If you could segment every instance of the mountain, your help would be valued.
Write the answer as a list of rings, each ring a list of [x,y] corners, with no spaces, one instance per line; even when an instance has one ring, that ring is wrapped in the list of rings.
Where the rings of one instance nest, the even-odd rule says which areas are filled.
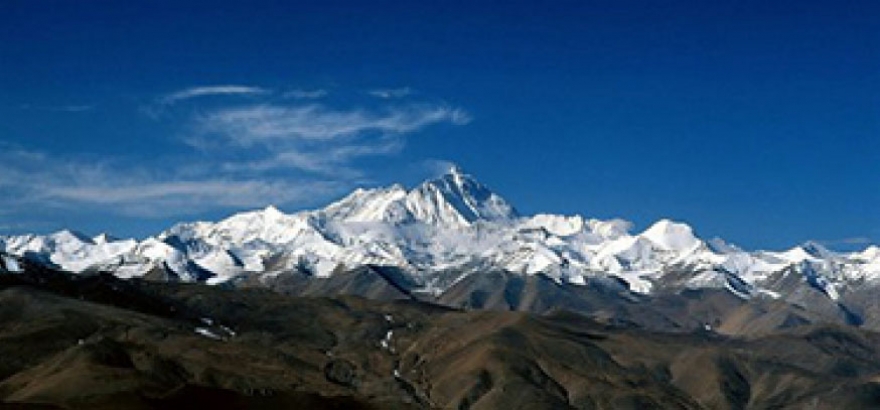
[[[291,292],[306,289],[317,294],[323,290],[356,289],[421,299],[465,301],[467,292],[458,283],[485,284],[478,276],[494,272],[524,277],[540,276],[556,286],[569,288],[597,286],[618,287],[631,295],[657,295],[693,289],[723,289],[740,298],[777,298],[808,306],[814,299],[864,317],[865,292],[880,285],[880,250],[875,245],[861,252],[837,253],[811,242],[783,251],[746,251],[717,239],[703,241],[689,224],[663,219],[642,232],[632,233],[632,224],[623,220],[600,220],[549,214],[521,216],[513,205],[456,166],[446,173],[408,190],[398,184],[385,188],[359,189],[322,209],[287,214],[274,207],[240,213],[218,222],[183,222],[143,241],[115,239],[107,235],[91,238],[68,230],[45,236],[32,235],[0,237],[0,251],[77,273],[110,272],[121,278],[141,277],[166,281],[203,282],[233,286],[263,286]],[[369,278],[385,283],[381,285],[364,283]],[[457,297],[446,295],[454,289]]]
[[[642,319],[647,326],[610,315],[593,318],[552,309],[541,315],[513,312],[499,304],[541,305],[541,296],[551,291],[554,302],[566,299],[564,292],[589,292],[590,298],[571,299],[571,303],[595,303],[609,309],[625,309],[622,299],[591,284],[566,289],[545,276],[495,272],[469,276],[455,285],[461,289],[467,280],[495,283],[485,289],[499,291],[483,301],[502,310],[460,310],[412,301],[378,301],[349,296],[323,297],[292,297],[263,289],[231,290],[216,286],[119,279],[107,274],[73,276],[5,253],[0,260],[19,262],[16,272],[0,275],[0,385],[0,407],[18,409],[157,409],[206,407],[218,409],[306,408],[311,409],[570,409],[877,409],[880,392],[880,334],[834,323],[814,324],[809,313],[770,299],[745,301],[724,290],[694,290],[675,295],[637,297],[654,300],[650,305],[630,304],[630,319]],[[673,332],[655,327],[701,319],[705,325],[685,332]],[[517,298],[534,292],[538,298]]]

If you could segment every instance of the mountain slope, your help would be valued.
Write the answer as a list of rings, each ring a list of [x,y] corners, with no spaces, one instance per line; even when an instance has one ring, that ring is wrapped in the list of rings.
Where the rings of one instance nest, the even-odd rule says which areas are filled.
[[[0,250],[75,272],[112,272],[122,278],[143,277],[161,280],[255,285],[288,282],[307,278],[321,280],[362,267],[387,267],[399,271],[407,293],[440,297],[463,279],[486,272],[504,272],[527,276],[540,275],[560,284],[585,286],[593,280],[622,282],[632,293],[647,294],[706,288],[725,289],[742,298],[774,296],[797,302],[815,290],[831,300],[848,306],[859,290],[880,285],[880,250],[875,246],[855,253],[836,253],[810,242],[782,252],[741,250],[720,240],[703,241],[688,224],[662,219],[641,233],[631,233],[632,224],[621,220],[603,221],[576,216],[548,215],[520,216],[511,204],[456,166],[445,174],[409,190],[397,185],[386,188],[360,189],[322,209],[286,214],[273,207],[233,215],[223,221],[182,223],[143,241],[117,240],[104,236],[93,238],[67,231],[45,236],[29,235],[0,238]],[[318,284],[311,289],[335,288]]]
[[[213,286],[121,280],[109,275],[87,276],[69,275],[22,261],[23,271],[0,276],[0,403],[78,409],[129,409],[174,408],[198,403],[216,408],[554,408],[621,409],[664,408],[701,409],[780,408],[853,409],[874,408],[880,404],[880,334],[839,325],[806,325],[742,337],[723,335],[710,330],[667,332],[647,329],[627,321],[597,320],[563,311],[552,311],[543,316],[507,311],[460,311],[414,301],[381,302],[352,297],[320,298],[284,296],[266,289],[229,289]],[[691,297],[686,317],[728,311],[734,304],[751,305],[722,290]],[[683,303],[654,301],[657,310]],[[718,328],[742,322],[722,318]]]

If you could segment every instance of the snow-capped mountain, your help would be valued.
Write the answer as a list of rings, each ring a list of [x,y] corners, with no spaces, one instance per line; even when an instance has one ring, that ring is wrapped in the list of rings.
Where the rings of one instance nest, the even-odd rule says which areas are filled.
[[[716,287],[728,289],[744,298],[759,294],[779,296],[791,282],[782,279],[791,275],[835,300],[853,286],[880,280],[880,248],[874,246],[856,253],[835,253],[813,242],[779,252],[764,251],[748,252],[719,240],[703,241],[688,224],[662,219],[642,232],[632,233],[632,224],[623,220],[600,220],[548,214],[521,217],[510,203],[455,166],[445,174],[409,190],[397,184],[386,188],[360,189],[322,209],[286,214],[274,207],[236,214],[222,221],[182,223],[144,241],[114,239],[106,235],[91,238],[68,231],[42,236],[33,235],[0,237],[0,250],[77,272],[110,271],[123,278],[147,276],[160,272],[159,278],[217,283],[253,278],[265,282],[290,273],[309,274],[317,280],[364,265],[398,267],[417,290],[438,295],[466,276],[488,271],[503,271],[525,275],[543,275],[561,284],[583,285],[594,279],[612,277],[624,282],[633,293],[651,293],[661,289]]]

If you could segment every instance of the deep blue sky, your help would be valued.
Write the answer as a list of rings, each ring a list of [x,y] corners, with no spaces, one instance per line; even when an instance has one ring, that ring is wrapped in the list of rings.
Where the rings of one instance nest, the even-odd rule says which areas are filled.
[[[158,232],[177,220],[217,219],[232,212],[275,203],[287,212],[322,205],[361,185],[416,184],[447,160],[457,163],[527,213],[548,212],[631,219],[640,230],[662,216],[687,222],[703,237],[719,236],[749,248],[780,248],[815,239],[842,249],[880,241],[880,4],[875,1],[675,1],[469,2],[253,1],[243,2],[9,0],[0,2],[0,186],[0,233],[47,232],[68,226],[92,234],[107,230],[119,236],[144,236]]]

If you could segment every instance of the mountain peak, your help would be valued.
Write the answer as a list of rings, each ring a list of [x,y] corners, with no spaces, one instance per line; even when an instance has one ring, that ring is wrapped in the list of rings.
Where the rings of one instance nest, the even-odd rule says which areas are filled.
[[[695,236],[691,227],[684,223],[677,222],[667,219],[661,219],[641,234],[640,236],[650,240],[654,243],[668,250],[684,250],[693,248],[699,244],[700,240]]]
[[[357,189],[347,196],[323,209],[321,213],[325,218],[355,222],[376,222],[407,223],[417,221],[435,226],[458,227],[467,226],[478,220],[496,221],[514,219],[517,215],[513,207],[472,176],[464,172],[460,167],[453,165],[442,175],[426,181],[409,191],[397,184],[385,188]]]
[[[96,244],[104,244],[112,242],[119,240],[119,239],[113,236],[108,233],[104,232],[92,238],[91,239],[92,242]]]
[[[864,259],[869,260],[880,260],[880,247],[875,245],[871,245],[862,252],[857,252],[856,255]]]
[[[395,221],[406,218],[398,213],[398,208],[394,205],[405,197],[407,192],[400,184],[395,184],[389,187],[365,189],[366,188],[358,188],[348,195],[324,208],[322,212],[326,218],[353,222],[386,221]]]
[[[68,229],[64,229],[49,235],[57,242],[69,242],[71,241],[84,243],[89,244],[93,244],[93,239],[82,233]]]
[[[828,258],[834,255],[833,253],[820,243],[816,241],[810,240],[800,245],[800,248],[810,255],[817,258]]]
[[[466,174],[460,166],[456,164],[451,164],[447,170],[444,175],[455,176],[462,176],[466,175]]]
[[[451,164],[447,170],[438,177],[427,181],[424,183],[438,183],[447,182],[460,187],[468,186],[485,188],[475,177],[469,174],[456,164]]]
[[[491,221],[512,219],[518,216],[516,210],[502,198],[470,175],[464,172],[460,167],[453,164],[446,173],[437,178],[426,181],[411,191],[407,197],[408,207],[418,219],[431,223],[438,223],[458,225],[469,225],[478,220],[487,220]]]
[[[284,216],[285,214],[275,206],[271,204],[262,210],[262,214],[269,216],[276,217],[280,216]]]
[[[591,277],[612,277],[623,281],[633,293],[651,293],[655,282],[662,290],[686,286],[728,286],[754,288],[776,285],[767,281],[776,273],[797,264],[810,281],[821,276],[840,283],[851,278],[880,282],[880,247],[873,246],[860,253],[834,253],[817,243],[807,243],[785,252],[747,252],[718,240],[703,242],[687,224],[662,218],[641,233],[631,233],[632,224],[622,219],[600,220],[543,213],[522,219],[508,202],[455,164],[440,175],[409,190],[397,184],[381,188],[360,188],[322,209],[286,214],[273,205],[233,215],[218,222],[182,222],[154,237],[140,242],[133,239],[117,241],[103,234],[93,238],[67,230],[43,236],[0,237],[0,251],[16,255],[34,254],[73,273],[96,269],[114,270],[125,278],[145,275],[162,266],[186,280],[201,280],[209,270],[219,281],[242,277],[271,278],[285,272],[307,272],[323,278],[338,270],[367,266],[389,266],[399,270],[420,290],[437,295],[450,285],[447,274],[458,271],[465,275],[492,270],[528,274],[544,274],[560,283],[584,284]],[[676,274],[664,280],[674,267]]]

